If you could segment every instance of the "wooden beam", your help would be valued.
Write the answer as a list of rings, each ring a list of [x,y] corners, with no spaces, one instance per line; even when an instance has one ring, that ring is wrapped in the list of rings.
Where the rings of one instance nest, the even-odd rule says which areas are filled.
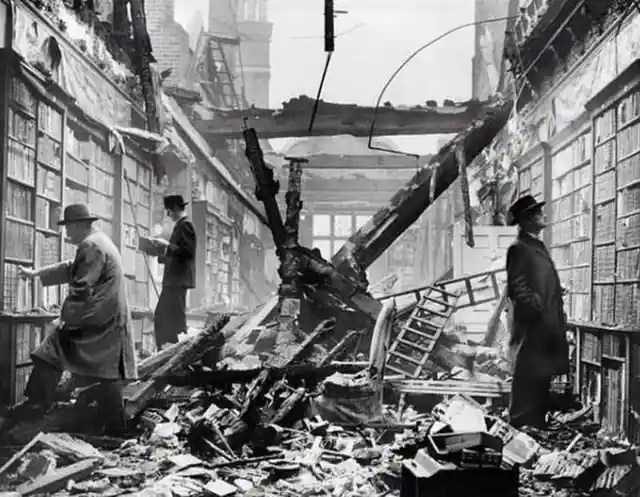
[[[418,157],[396,154],[373,154],[342,155],[336,154],[315,154],[300,156],[310,161],[305,166],[305,171],[310,171],[316,169],[374,169],[378,170],[383,169],[407,169],[415,171],[415,169],[428,163],[431,156],[422,156]],[[267,162],[274,154],[264,153]]]
[[[282,110],[262,109],[249,109],[238,111],[218,111],[214,119],[196,122],[196,129],[206,138],[241,139],[244,120],[247,117],[262,139],[310,136],[308,128],[314,100],[300,97],[297,102],[285,104]],[[476,101],[445,107],[418,107],[407,109],[385,107],[379,108],[372,136],[451,134],[463,131],[476,119],[482,116],[486,104]],[[321,102],[314,124],[313,136],[331,136],[345,134],[362,137],[370,137],[374,108],[345,104]]]

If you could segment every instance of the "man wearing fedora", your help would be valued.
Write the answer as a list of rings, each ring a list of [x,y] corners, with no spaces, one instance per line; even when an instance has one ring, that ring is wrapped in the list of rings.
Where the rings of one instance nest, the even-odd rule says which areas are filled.
[[[563,308],[563,289],[556,268],[540,235],[546,224],[543,210],[544,202],[538,202],[532,195],[525,195],[517,200],[509,209],[509,225],[518,225],[519,231],[516,239],[507,251],[507,289],[513,312],[510,345],[514,359],[514,369],[509,412],[511,424],[515,427],[529,426],[544,429],[548,412],[551,381],[554,376],[567,374],[569,370],[569,347],[565,331],[566,320]]]
[[[159,262],[164,264],[162,288],[155,311],[154,321],[156,345],[159,350],[167,344],[178,342],[178,335],[187,331],[186,306],[187,290],[195,287],[196,277],[195,273],[196,237],[195,228],[185,212],[185,208],[188,204],[181,195],[169,195],[164,197],[164,206],[167,214],[174,223],[173,231],[168,241],[160,238],[153,239],[162,252],[158,258]]]
[[[16,415],[42,416],[53,403],[55,391],[64,370],[71,372],[84,386],[98,384],[96,396],[108,432],[119,433],[124,427],[124,408],[122,394],[122,380],[136,380],[137,366],[121,256],[118,249],[108,236],[95,228],[94,223],[97,219],[83,203],[66,206],[62,219],[58,224],[65,227],[67,237],[77,248],[74,259],[38,269],[21,269],[21,277],[39,278],[44,286],[68,284],[68,293],[62,306],[56,332],[50,334],[32,354],[34,366],[25,391],[26,401]]]

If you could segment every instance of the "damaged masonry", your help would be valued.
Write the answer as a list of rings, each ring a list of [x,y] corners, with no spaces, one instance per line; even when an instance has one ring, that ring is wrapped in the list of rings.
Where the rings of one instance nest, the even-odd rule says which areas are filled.
[[[640,8],[633,2],[524,1],[476,2],[472,100],[401,107],[336,104],[301,96],[270,110],[256,60],[270,49],[272,24],[264,1],[210,2],[208,26],[185,29],[164,13],[180,10],[173,2],[162,0],[162,16],[149,1],[19,2],[5,18],[12,43],[4,62],[6,137],[3,148],[2,299],[0,395],[7,409],[0,416],[0,496],[363,496],[640,496],[640,457],[638,289],[640,96],[639,64]],[[434,155],[411,157],[391,146],[387,136],[444,135]],[[361,14],[335,10],[330,0],[325,5],[325,51],[330,55],[335,47],[334,19]],[[99,254],[104,260],[94,276],[81,265]],[[89,317],[102,313],[119,324],[94,326]],[[276,151],[269,140],[299,137]],[[116,280],[112,308],[102,297]]]

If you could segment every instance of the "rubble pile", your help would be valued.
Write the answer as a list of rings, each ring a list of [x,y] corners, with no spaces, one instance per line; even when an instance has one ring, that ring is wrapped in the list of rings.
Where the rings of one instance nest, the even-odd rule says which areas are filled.
[[[0,468],[0,497],[37,495],[178,496],[214,495],[221,496],[331,495],[337,497],[398,495],[402,497],[466,495],[474,487],[478,496],[561,495],[631,495],[640,485],[637,453],[631,446],[599,436],[588,406],[555,414],[550,430],[515,429],[505,422],[502,383],[507,374],[501,354],[477,348],[478,372],[463,376],[452,369],[445,380],[401,380],[382,377],[386,339],[379,333],[390,330],[393,314],[386,314],[374,330],[368,361],[344,362],[346,345],[361,333],[353,332],[331,348],[317,345],[334,331],[335,319],[324,320],[310,334],[272,343],[261,350],[259,343],[272,335],[263,328],[242,354],[225,352],[227,316],[214,317],[207,330],[188,337],[142,362],[141,380],[127,387],[127,409],[133,429],[126,440],[55,432],[39,424],[35,437]],[[431,401],[432,409],[420,404],[421,415],[411,406],[400,410],[397,389],[410,397],[412,392]]]
[[[291,375],[276,368],[264,369],[248,383],[217,385],[167,387],[155,396],[137,418],[137,428],[128,439],[110,439],[64,434],[40,433],[0,469],[0,493],[3,497],[36,495],[129,496],[287,496],[328,495],[344,497],[398,495],[405,497],[423,495],[467,495],[471,484],[479,496],[490,495],[630,495],[640,482],[638,455],[633,448],[596,435],[598,427],[591,422],[589,407],[554,416],[550,430],[516,430],[502,420],[501,412],[462,395],[441,396],[429,414],[419,414],[410,406],[400,416],[395,406],[381,404],[378,412],[371,414],[371,403],[359,409],[359,421],[349,422],[332,410],[327,418],[318,415],[314,401],[321,396],[331,398],[358,391],[366,376],[361,372],[309,376],[315,365],[287,362]],[[178,375],[184,382],[203,381],[202,372]],[[358,379],[351,385],[344,378]]]

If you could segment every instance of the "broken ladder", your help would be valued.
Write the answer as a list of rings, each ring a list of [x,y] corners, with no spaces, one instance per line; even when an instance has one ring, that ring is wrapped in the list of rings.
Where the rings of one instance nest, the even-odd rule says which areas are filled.
[[[393,341],[389,349],[386,369],[388,374],[399,374],[411,378],[419,378],[424,370],[437,342],[456,309],[460,297],[460,293],[452,293],[436,286],[430,286],[421,297],[409,317],[404,323],[400,331]]]

